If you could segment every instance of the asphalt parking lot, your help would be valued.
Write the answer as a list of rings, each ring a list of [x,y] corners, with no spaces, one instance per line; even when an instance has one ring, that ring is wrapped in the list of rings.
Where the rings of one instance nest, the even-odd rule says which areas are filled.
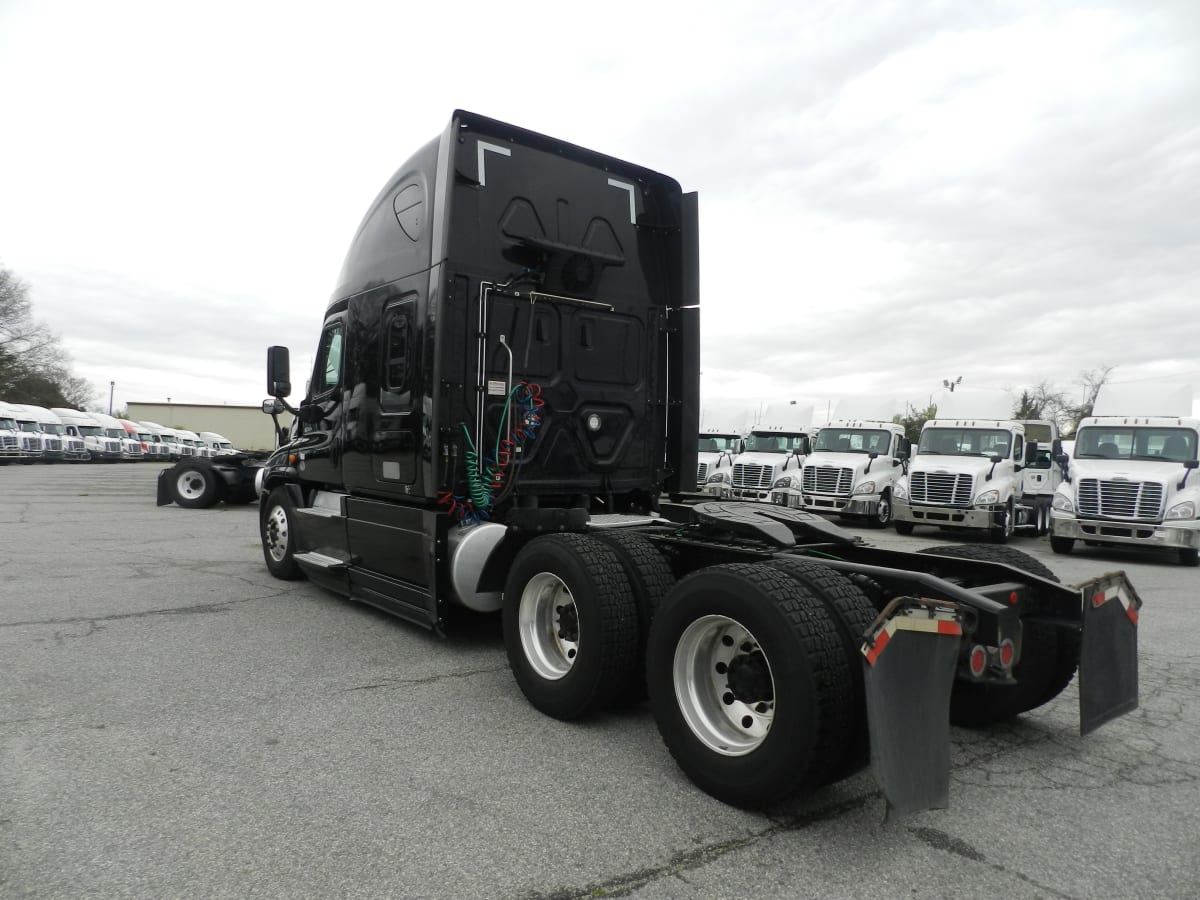
[[[1163,560],[1082,549],[1069,557],[1053,556],[1045,539],[1015,538],[1012,544],[1042,559],[1068,583],[1123,567],[1141,594],[1141,708],[1080,739],[1073,686],[1047,707],[990,731],[953,730],[951,808],[889,823],[869,772],[761,815],[728,808],[695,789],[674,767],[645,706],[572,725],[546,719],[527,705],[508,671],[497,617],[466,617],[445,640],[303,583],[276,582],[263,568],[254,506],[193,511],[154,505],[155,465],[7,466],[0,473],[0,897],[568,897],[709,898],[787,897],[1192,898],[1200,891],[1200,607],[1198,571]],[[913,537],[863,530],[868,540],[915,549],[948,540],[920,528]]]

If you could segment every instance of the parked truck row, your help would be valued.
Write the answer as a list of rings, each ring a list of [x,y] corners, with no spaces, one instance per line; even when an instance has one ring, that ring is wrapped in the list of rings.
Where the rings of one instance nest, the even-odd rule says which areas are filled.
[[[45,408],[31,405],[0,402],[0,465],[15,461],[26,464],[69,462],[169,461],[192,457],[206,457],[235,452],[227,439],[217,433],[191,431],[165,427],[153,422],[136,422],[96,412],[88,412],[67,408]]]
[[[795,491],[879,519],[885,496],[894,506],[907,453],[896,430],[859,418],[843,420],[816,449],[805,421],[763,421],[743,438],[718,430],[700,445],[698,198],[661,173],[481,116],[457,110],[447,128],[399,169],[371,205],[351,245],[321,325],[307,391],[293,407],[288,348],[268,348],[266,413],[288,409],[296,419],[283,444],[254,471],[264,564],[280,580],[302,578],[446,635],[456,615],[498,613],[516,687],[550,718],[573,719],[647,698],[664,745],[680,767],[700,788],[728,803],[755,808],[818,789],[870,764],[889,804],[901,813],[948,804],[950,722],[975,727],[1002,722],[1053,700],[1078,672],[1079,723],[1085,733],[1137,706],[1137,594],[1121,572],[1065,586],[1040,562],[1009,547],[956,545],[915,553],[876,548],[790,501],[760,502]],[[982,462],[994,478],[1010,455],[992,435]],[[718,494],[696,492],[701,463]]]

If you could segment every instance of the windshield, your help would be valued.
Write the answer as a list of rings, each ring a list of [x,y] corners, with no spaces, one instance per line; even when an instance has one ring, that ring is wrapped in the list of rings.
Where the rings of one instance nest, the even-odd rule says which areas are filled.
[[[1053,441],[1052,433],[1052,429],[1049,424],[1029,423],[1025,423],[1025,436],[1027,441],[1036,442],[1039,444],[1049,444]]]
[[[177,444],[177,438],[173,435],[162,435],[161,439],[164,443],[173,444]]]
[[[127,436],[125,431],[123,429],[115,428],[108,428],[103,432],[107,437],[118,438],[124,438]]]
[[[102,430],[99,426],[91,425],[79,425],[77,427],[82,436],[98,436],[102,434]]]
[[[700,435],[698,442],[698,452],[732,452],[736,450],[737,437],[729,435]],[[232,446],[224,444],[221,446]]]
[[[60,424],[47,423],[42,425],[42,428],[45,433],[52,434],[61,435],[65,434],[64,426]]]
[[[931,428],[923,431],[919,445],[919,453],[924,454],[951,456],[988,456],[997,455],[1007,458],[1010,448],[1011,433],[997,429],[955,428]]]
[[[7,418],[0,418],[0,430],[17,431],[17,427],[15,420]]]
[[[788,453],[803,449],[806,435],[799,433],[770,432],[766,433],[752,432],[745,440],[745,452]]]
[[[1196,431],[1189,429],[1161,427],[1124,427],[1090,426],[1080,430],[1076,438],[1075,458],[1112,459],[1132,459],[1182,462],[1196,458],[1197,438]]]
[[[144,442],[155,443],[155,438],[148,433],[139,432],[137,435],[140,440]]]
[[[19,422],[19,429],[24,432],[39,433],[40,430],[36,424],[31,422]]]
[[[813,451],[843,452],[888,454],[891,436],[888,431],[877,429],[866,429],[826,427],[817,436]]]

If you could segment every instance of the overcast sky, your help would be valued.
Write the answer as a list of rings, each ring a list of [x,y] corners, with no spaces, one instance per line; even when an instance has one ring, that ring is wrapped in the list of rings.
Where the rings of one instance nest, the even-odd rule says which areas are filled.
[[[104,407],[114,380],[116,401],[257,403],[263,396],[267,345],[289,344],[295,368],[309,363],[327,300],[358,221],[384,182],[414,150],[441,133],[455,107],[469,109],[663,171],[700,195],[704,406],[709,419],[785,397],[824,408],[846,393],[885,393],[925,403],[948,377],[978,388],[1016,388],[1045,379],[1074,392],[1079,372],[1114,365],[1113,380],[1200,382],[1200,2],[678,3],[210,3],[0,1],[0,262],[30,284],[36,315],[53,327]]]

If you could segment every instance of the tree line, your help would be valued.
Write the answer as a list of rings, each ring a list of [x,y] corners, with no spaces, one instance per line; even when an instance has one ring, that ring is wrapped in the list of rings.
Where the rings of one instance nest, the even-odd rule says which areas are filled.
[[[93,402],[96,393],[88,382],[72,373],[70,359],[59,338],[46,324],[35,319],[29,286],[10,270],[0,264],[0,401],[45,407],[66,407],[84,409]]]
[[[1012,412],[1012,420],[1048,420],[1056,423],[1062,436],[1068,439],[1073,436],[1080,422],[1091,415],[1097,395],[1112,373],[1113,366],[1080,372],[1077,382],[1078,390],[1070,395],[1065,391],[1044,380],[1030,388],[1022,390]],[[922,426],[929,420],[936,418],[937,407],[935,403],[922,411],[911,408],[907,414],[894,416],[893,421],[904,427],[906,437],[915,444],[919,441]],[[1071,396],[1080,396],[1079,402],[1072,401]]]

